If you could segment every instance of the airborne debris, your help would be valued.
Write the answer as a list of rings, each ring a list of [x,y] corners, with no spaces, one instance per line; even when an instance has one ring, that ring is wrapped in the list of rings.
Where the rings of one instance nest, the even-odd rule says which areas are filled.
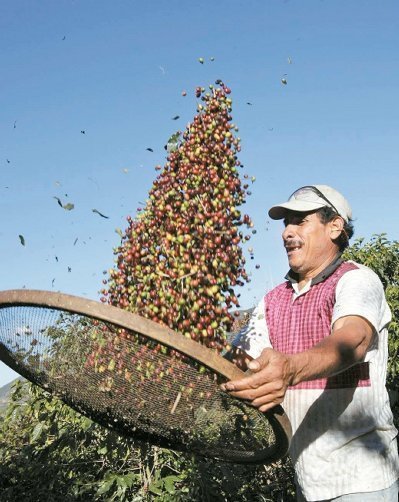
[[[177,132],[171,135],[168,140],[166,145],[164,145],[164,149],[168,151],[169,153],[175,151],[179,146],[180,140],[182,135],[181,131],[177,131]]]
[[[92,212],[96,213],[103,218],[109,219],[108,218],[110,217],[103,214],[99,211],[96,209],[92,209]]]
[[[64,205],[60,199],[58,197],[54,196],[52,197],[55,199],[56,199],[59,205],[59,206],[68,211],[74,209],[74,204],[72,203],[68,203]]]
[[[19,234],[20,243],[24,246],[25,246],[25,240],[23,235]]]

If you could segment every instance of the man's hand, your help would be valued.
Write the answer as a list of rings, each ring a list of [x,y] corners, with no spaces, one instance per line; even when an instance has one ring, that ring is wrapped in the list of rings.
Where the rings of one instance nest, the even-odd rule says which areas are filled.
[[[257,407],[260,411],[264,412],[279,404],[283,401],[287,388],[291,383],[293,376],[290,361],[290,356],[281,353],[269,348],[263,350],[260,356],[248,363],[248,368],[252,373],[251,375],[242,379],[228,382],[222,386],[222,390],[229,392],[232,396],[249,401],[251,405]]]

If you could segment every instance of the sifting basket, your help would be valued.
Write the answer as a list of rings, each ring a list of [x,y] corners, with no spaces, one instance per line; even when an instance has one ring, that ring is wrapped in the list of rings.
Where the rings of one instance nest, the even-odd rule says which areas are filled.
[[[219,389],[221,383],[244,376],[242,371],[218,354],[202,345],[150,320],[110,305],[65,294],[31,290],[11,290],[0,292],[0,358],[16,372],[47,390],[73,408],[96,422],[126,435],[164,447],[238,463],[269,463],[286,455],[291,435],[290,422],[279,405],[269,412],[263,413],[241,401],[231,397]]]

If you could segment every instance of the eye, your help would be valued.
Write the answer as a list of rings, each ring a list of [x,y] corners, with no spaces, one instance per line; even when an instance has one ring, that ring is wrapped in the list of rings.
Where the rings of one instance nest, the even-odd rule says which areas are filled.
[[[302,225],[308,222],[308,216],[306,215],[297,214],[295,215],[291,215],[285,218],[284,218],[283,222],[285,227],[289,225],[293,225],[298,226]]]

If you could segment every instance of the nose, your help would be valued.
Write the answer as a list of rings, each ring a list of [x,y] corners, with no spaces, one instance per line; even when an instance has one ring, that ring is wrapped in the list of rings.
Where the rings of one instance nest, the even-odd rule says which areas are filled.
[[[295,234],[294,227],[295,226],[291,224],[287,224],[284,229],[282,233],[282,237],[284,241],[294,238]]]

